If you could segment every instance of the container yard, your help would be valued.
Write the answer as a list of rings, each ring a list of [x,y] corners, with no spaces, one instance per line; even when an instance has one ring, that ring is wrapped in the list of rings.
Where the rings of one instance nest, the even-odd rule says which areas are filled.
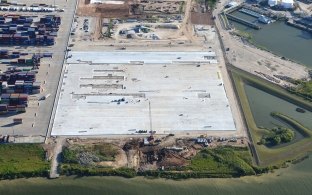
[[[3,117],[16,115],[20,113],[25,113],[28,106],[28,95],[39,94],[41,91],[41,83],[36,80],[36,74],[39,70],[40,62],[41,58],[46,57],[52,57],[52,55],[42,54],[34,54],[30,55],[27,53],[23,53],[16,51],[4,50],[0,50],[0,59],[11,59],[8,61],[1,61],[2,64],[6,64],[8,66],[6,71],[0,73],[0,93],[1,97],[0,102],[1,104],[0,109],[0,113]],[[12,125],[22,124],[20,123],[16,123],[13,118]],[[19,57],[24,56],[23,59]]]
[[[12,140],[20,140],[20,136],[25,137],[25,142],[42,142],[47,132],[52,111],[53,104],[56,93],[64,59],[65,59],[67,44],[76,4],[76,0],[47,0],[44,2],[36,0],[20,0],[17,4],[12,1],[2,2],[0,6],[0,73],[1,91],[0,114],[0,135],[11,135]],[[52,97],[41,100],[43,96],[47,96],[47,94]],[[23,8],[27,8],[26,12]]]

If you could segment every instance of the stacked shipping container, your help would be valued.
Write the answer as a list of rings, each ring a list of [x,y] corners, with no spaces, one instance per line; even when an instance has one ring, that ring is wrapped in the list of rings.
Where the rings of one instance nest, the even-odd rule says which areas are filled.
[[[0,74],[0,83],[1,81],[0,92],[3,93],[20,93],[33,94],[40,93],[40,82],[35,82],[36,78],[35,72],[29,71],[21,71],[23,72],[5,73]]]
[[[25,112],[26,110],[28,99],[28,95],[26,94],[20,94],[14,93],[12,94],[3,94],[1,95],[0,114],[4,114],[9,111],[18,112]]]
[[[36,54],[31,55],[27,53],[17,52],[10,52],[7,50],[0,50],[0,63],[7,64],[9,64],[21,66],[30,66],[34,65],[39,66],[42,57],[52,57],[52,54],[50,53]]]
[[[55,37],[59,29],[59,26],[61,22],[61,18],[59,16],[49,15],[40,18],[39,22],[34,22],[32,17],[28,16],[14,15],[0,15],[0,44],[3,45],[54,45],[55,41]]]
[[[40,89],[41,85],[40,82],[36,82],[36,72],[30,70],[40,65],[40,59],[44,57],[52,57],[52,53],[35,54],[31,55],[17,51],[0,50],[0,63],[23,66],[32,66],[32,68],[27,68],[19,69],[15,67],[11,67],[6,71],[0,74],[0,114],[4,114],[8,112],[25,112],[25,109],[28,105],[28,95],[40,93]],[[0,45],[54,45],[58,30],[61,23],[61,18],[54,15],[48,15],[41,18],[37,21],[34,21],[34,17],[11,14],[0,15]]]

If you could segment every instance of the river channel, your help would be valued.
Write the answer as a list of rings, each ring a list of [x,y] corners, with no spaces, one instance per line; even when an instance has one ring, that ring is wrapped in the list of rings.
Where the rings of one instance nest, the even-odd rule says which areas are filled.
[[[312,112],[307,111],[304,113],[297,112],[296,109],[298,106],[280,98],[263,91],[255,87],[245,84],[245,90],[254,119],[257,126],[260,126],[268,128],[272,128],[278,125],[285,126],[285,124],[274,118],[270,116],[270,112],[279,112],[284,114],[294,119],[302,124],[307,128],[312,129]]]
[[[260,30],[256,30],[235,22],[229,21],[234,25],[236,29],[244,31],[251,33],[253,42],[258,45],[267,49],[278,55],[283,56],[287,58],[300,63],[312,69],[312,33],[307,32],[285,24],[285,23],[280,21],[269,24],[263,24],[257,23],[257,18],[247,15],[238,11],[231,13],[236,16],[244,19],[248,21],[256,22],[261,28]]]

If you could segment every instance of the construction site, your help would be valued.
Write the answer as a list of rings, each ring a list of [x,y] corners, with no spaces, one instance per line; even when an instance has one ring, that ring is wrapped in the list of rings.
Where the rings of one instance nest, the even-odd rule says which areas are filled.
[[[291,66],[295,63],[248,45],[242,45],[243,41],[222,23],[222,14],[228,2],[179,0],[48,0],[44,2],[33,0],[16,3],[8,0],[0,3],[0,66],[1,72],[0,143],[39,143],[45,158],[41,160],[49,166],[49,178],[56,178],[60,175],[115,175],[124,176],[123,171],[135,172],[134,176],[153,176],[153,174],[180,174],[176,178],[205,177],[236,177],[263,173],[267,169],[259,170],[253,166],[260,163],[253,139],[245,116],[252,118],[252,113],[243,114],[242,104],[247,102],[240,102],[237,95],[238,91],[233,84],[233,74],[229,71],[232,65],[254,74],[262,75],[267,79],[272,70],[259,67],[262,62],[277,62],[279,74],[299,78],[306,74],[306,69],[301,66]]]
[[[98,2],[80,0],[78,3],[76,15],[72,29],[69,45],[73,46],[72,50],[80,51],[87,50],[97,51],[98,49],[105,50],[124,50],[128,46],[137,51],[141,49],[143,45],[149,50],[161,50],[160,48],[164,47],[168,50],[182,50],[182,46],[194,51],[201,51],[205,49],[202,42],[206,40],[212,43],[214,39],[208,39],[212,36],[197,36],[194,24],[207,26],[205,28],[201,28],[202,32],[205,29],[207,35],[213,35],[215,30],[209,28],[213,22],[213,18],[211,12],[205,4],[187,1],[103,1]]]
[[[205,137],[185,138],[176,138],[172,135],[166,136],[155,136],[144,139],[138,138],[130,139],[122,138],[117,140],[108,138],[100,139],[93,138],[89,139],[69,138],[63,141],[64,146],[67,151],[73,151],[76,155],[78,164],[87,167],[104,167],[108,166],[116,169],[122,167],[132,168],[138,171],[159,170],[167,170],[185,167],[190,165],[190,160],[202,150],[208,147],[212,149],[222,146],[225,147],[235,147],[242,148],[246,147],[246,138],[240,137],[230,137],[228,138],[212,136]],[[97,155],[98,150],[102,151],[101,155],[106,159],[102,160]]]
[[[207,131],[212,132],[226,131],[230,134],[244,135],[240,119],[236,116],[237,108],[231,106],[235,99],[225,71],[222,67],[223,63],[222,55],[214,26],[212,13],[208,6],[203,3],[188,1],[81,1],[77,2],[77,9],[68,44],[68,52],[64,66],[60,88],[52,119],[52,126],[49,130],[52,136],[85,136],[122,135],[143,136],[152,132],[163,135],[173,133],[184,135],[192,134],[199,135]],[[85,121],[79,119],[84,117]]]
[[[74,137],[78,145],[88,143],[92,146],[99,137],[105,143],[110,143],[109,139],[119,142],[118,147],[121,154],[112,162],[99,162],[116,167],[124,167],[126,162],[127,167],[145,170],[178,165],[183,166],[189,163],[189,159],[204,147],[221,145],[246,146],[246,132],[236,98],[226,71],[221,48],[214,25],[214,18],[211,11],[207,5],[193,1],[84,1],[77,1],[77,8],[71,29],[68,45],[68,53],[64,64],[57,96],[52,115],[50,128],[48,134],[57,139],[50,144],[56,145],[53,152],[51,177],[57,177],[56,168],[58,163],[55,157],[60,151],[61,146],[71,147],[67,138]],[[204,139],[195,141],[200,137]]]
[[[19,9],[23,17],[17,17],[19,22],[32,18],[36,23],[28,28],[34,33],[23,32],[22,38],[12,45],[10,39],[3,47],[2,56],[9,56],[23,53],[27,50],[35,56],[40,56],[40,63],[28,70],[39,74],[30,78],[41,83],[39,88],[34,86],[26,101],[24,95],[11,95],[13,101],[4,96],[7,102],[28,102],[24,112],[18,113],[8,110],[1,121],[1,134],[6,142],[23,143],[44,142],[51,164],[51,178],[58,177],[59,156],[64,146],[70,148],[72,144],[94,145],[95,142],[107,143],[118,142],[118,153],[114,161],[101,161],[102,165],[121,167],[127,167],[145,170],[174,166],[184,167],[203,147],[214,147],[220,145],[247,146],[246,131],[233,89],[224,62],[223,55],[214,24],[213,12],[204,2],[186,1],[131,1],[71,0],[65,1],[58,0],[49,2],[44,5],[34,1],[14,6],[35,7],[29,8],[29,12],[24,12],[23,8]],[[17,85],[17,92],[28,92],[25,82],[21,83],[20,78],[27,78],[28,74],[14,73],[14,79],[8,79]],[[9,63],[8,68],[27,61],[28,57],[1,60]],[[46,16],[45,11],[53,12],[54,16]],[[47,30],[40,29],[40,23],[44,23]],[[51,21],[56,22],[57,26],[49,27]],[[87,154],[83,154],[89,163]],[[20,119],[12,122],[13,118]],[[40,14],[38,18],[33,15]],[[3,73],[8,74],[3,68]],[[12,6],[5,4],[1,6]]]

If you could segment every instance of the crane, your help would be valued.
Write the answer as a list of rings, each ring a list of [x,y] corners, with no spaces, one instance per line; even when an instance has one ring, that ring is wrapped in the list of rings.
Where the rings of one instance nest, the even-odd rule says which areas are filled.
[[[151,104],[149,100],[149,115],[150,129],[150,138],[149,136],[148,141],[150,141],[150,142],[154,140],[154,136],[152,135],[154,135],[156,131],[153,131],[152,122],[151,108]]]

